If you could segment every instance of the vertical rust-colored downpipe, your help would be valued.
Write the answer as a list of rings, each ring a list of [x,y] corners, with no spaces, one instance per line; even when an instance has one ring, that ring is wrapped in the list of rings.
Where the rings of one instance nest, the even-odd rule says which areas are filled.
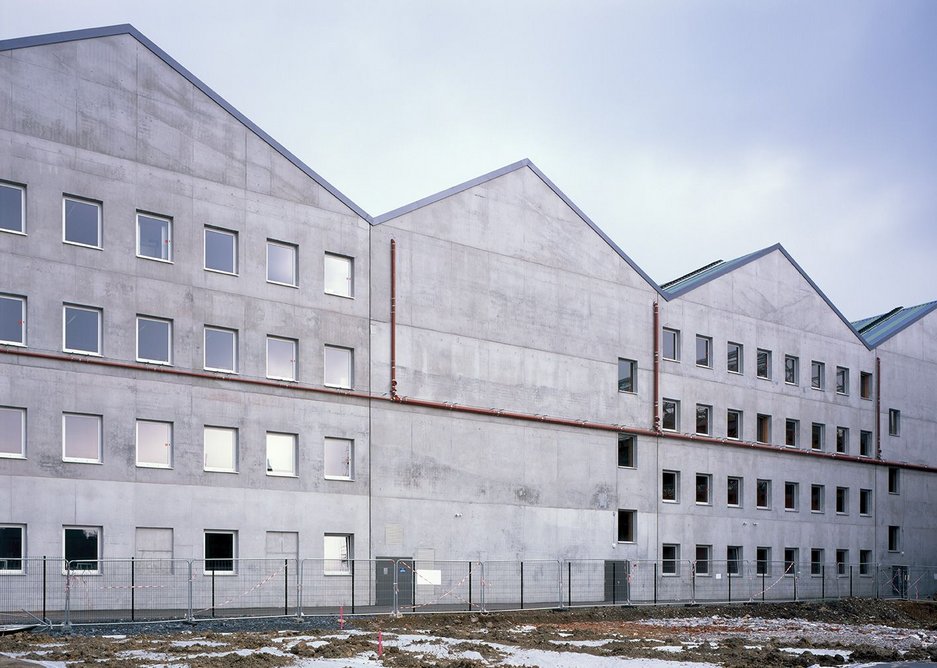
[[[390,287],[390,395],[392,400],[397,400],[396,359],[396,241],[391,238],[390,245],[390,259],[391,265],[390,270],[391,274]]]
[[[881,397],[880,395],[881,381],[880,375],[881,371],[880,357],[876,356],[875,363],[875,425],[876,457],[880,460],[882,456],[881,447]]]
[[[655,432],[661,433],[660,410],[660,347],[659,324],[659,303],[656,299],[653,305],[653,393],[653,423],[652,427]]]

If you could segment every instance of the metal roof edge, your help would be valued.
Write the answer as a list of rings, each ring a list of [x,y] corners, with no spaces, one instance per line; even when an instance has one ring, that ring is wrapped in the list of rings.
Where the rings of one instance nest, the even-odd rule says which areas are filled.
[[[780,244],[775,244],[771,246],[725,262],[700,281],[674,290],[664,290],[672,299],[680,297],[720,277],[746,265],[780,248]]]
[[[891,339],[898,334],[919,321],[936,310],[937,310],[937,301],[931,303],[930,307],[923,310],[918,314],[884,337],[878,340],[873,345],[870,340],[866,343],[871,350],[877,348]],[[917,307],[907,307],[908,309]]]
[[[372,217],[331,184],[253,122],[197,77],[129,23],[109,26],[62,32],[0,41],[0,51],[3,51],[89,39],[129,34],[250,130],[365,221],[373,224]]]

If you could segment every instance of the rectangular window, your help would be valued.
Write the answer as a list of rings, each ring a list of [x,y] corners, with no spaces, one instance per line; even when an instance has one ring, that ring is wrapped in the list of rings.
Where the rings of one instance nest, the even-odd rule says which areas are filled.
[[[662,473],[662,500],[666,502],[679,502],[680,474],[678,471],[672,471],[664,470]]]
[[[352,480],[354,476],[354,443],[352,439],[332,438],[326,437],[324,441],[324,475],[325,479],[346,480]]]
[[[0,182],[0,231],[12,232],[21,234],[25,234],[25,186],[4,182]]]
[[[731,373],[743,373],[743,345],[738,343],[728,342],[727,345],[727,371]]]
[[[712,406],[697,404],[696,409],[696,433],[702,435],[711,435],[712,411]]]
[[[102,416],[81,414],[63,413],[63,461],[86,463],[100,463],[102,459]]]
[[[0,457],[13,458],[24,458],[26,441],[26,412],[25,408],[7,407],[0,407]]]
[[[760,546],[756,548],[756,575],[770,575],[771,571],[771,547]]]
[[[101,248],[101,203],[74,198],[66,196],[63,200],[63,241],[67,243],[96,248]]]
[[[696,337],[696,364],[699,366],[711,368],[712,366],[712,338],[698,335]]]
[[[354,298],[354,258],[329,253],[325,253],[324,284],[324,293],[349,298]]]
[[[728,576],[736,576],[741,575],[742,571],[743,554],[743,550],[742,546],[727,546],[726,551],[726,571]]]
[[[873,435],[871,431],[861,430],[860,433],[860,455],[866,457],[872,457],[872,451]]]
[[[889,409],[888,416],[888,428],[890,436],[900,436],[900,419],[901,417],[900,410],[894,409]]]
[[[785,355],[785,383],[793,385],[799,384],[799,358],[791,355]]]
[[[786,547],[784,550],[784,571],[786,575],[796,575],[799,561],[799,549]]]
[[[756,374],[758,378],[769,379],[771,378],[771,368],[772,356],[771,351],[763,349],[758,349],[756,359]]]
[[[143,420],[136,420],[136,463],[139,467],[172,468],[172,423],[166,422]]]
[[[636,510],[625,510],[619,509],[617,513],[617,542],[635,542],[635,526]]]
[[[205,426],[203,435],[204,447],[204,470],[215,472],[237,473],[238,468],[238,430],[233,428]]]
[[[871,516],[872,506],[872,489],[860,488],[859,507],[859,514],[862,516]]]
[[[296,287],[298,284],[298,268],[297,264],[298,246],[275,241],[268,239],[266,248],[267,252],[267,282]]]
[[[276,476],[296,476],[297,444],[297,434],[266,432],[266,467],[267,475]]]
[[[84,574],[99,574],[99,561],[101,557],[101,527],[71,527],[65,526],[63,530],[63,556],[67,563],[67,571],[80,571]]]
[[[848,514],[849,492],[849,487],[836,487],[836,514]]]
[[[5,574],[23,573],[23,563],[25,556],[25,527],[21,525],[0,525],[0,573]]]
[[[771,506],[771,481],[764,479],[758,479],[756,483],[756,507],[760,509],[769,509]]]
[[[204,269],[211,271],[235,275],[238,271],[237,256],[238,236],[237,232],[205,226],[204,231]]]
[[[818,451],[823,451],[825,446],[825,425],[818,423],[812,423],[811,438],[811,449]]]
[[[823,362],[813,361],[811,363],[811,387],[814,389],[823,390],[825,386],[825,365]]]
[[[168,262],[172,262],[172,221],[168,218],[137,212],[137,257],[158,260]]]
[[[799,507],[799,483],[793,482],[785,482],[785,503],[784,508],[788,511],[797,511]]]
[[[785,445],[789,447],[797,447],[799,440],[799,421],[797,420],[789,418],[785,420]]]
[[[323,548],[325,575],[346,575],[351,573],[351,561],[353,557],[353,534],[325,534]]]
[[[237,330],[205,326],[204,331],[204,367],[207,370],[232,373],[237,373],[238,358],[237,351]]]
[[[824,574],[824,570],[825,550],[818,548],[811,548],[811,576],[820,576]]]
[[[742,495],[743,481],[742,477],[737,477],[729,476],[727,479],[727,505],[733,507],[740,507],[742,504],[743,493]]]
[[[353,387],[353,349],[327,345],[324,348],[324,358],[325,375],[324,382],[326,386],[349,389]]]
[[[872,374],[867,372],[860,372],[860,397],[863,399],[871,399],[872,393]]]
[[[622,433],[618,435],[618,466],[624,468],[636,468],[636,436],[631,434],[626,434]]]
[[[825,489],[824,485],[814,484],[811,487],[811,511],[814,512],[820,513],[824,512],[825,502]]]
[[[726,434],[728,438],[737,440],[741,438],[742,432],[742,412],[734,409],[727,409],[727,425]]]
[[[842,367],[836,367],[836,394],[847,395],[849,394],[849,372],[848,368]]]
[[[637,391],[636,382],[637,365],[636,361],[623,358],[618,358],[618,391],[621,392],[633,393]]]
[[[901,547],[901,533],[900,526],[892,525],[888,527],[888,551],[895,552],[900,551]]]
[[[847,576],[849,573],[849,551],[846,549],[836,549],[836,561],[837,575],[841,577]]]
[[[101,355],[101,328],[102,310],[94,308],[65,304],[63,308],[63,351],[68,352],[97,355]]]
[[[662,355],[664,360],[680,361],[680,334],[679,330],[663,328],[662,335]]]
[[[205,530],[204,535],[204,574],[235,574],[237,533],[233,531],[223,531]]]
[[[662,575],[679,575],[680,546],[677,544],[663,544],[661,554],[662,558],[661,567],[661,571]]]
[[[290,381],[295,381],[297,377],[296,366],[298,341],[291,339],[267,336],[266,342],[267,368],[267,378]]]
[[[759,443],[771,443],[771,415],[758,414],[756,420],[756,438]]]
[[[859,550],[859,576],[867,576],[872,574],[872,550]]]
[[[0,294],[0,343],[22,346],[26,345],[26,298],[17,296]]]
[[[836,452],[840,454],[847,454],[849,449],[849,429],[847,428],[838,426],[836,429]]]
[[[697,575],[709,575],[711,571],[710,567],[712,546],[710,545],[696,545],[695,554],[695,571]]]
[[[137,315],[137,361],[168,365],[172,363],[172,321]]]
[[[662,401],[663,418],[662,423],[662,429],[670,431],[677,431],[679,423],[679,401],[664,398]]]
[[[900,494],[900,470],[896,467],[888,467],[888,492],[891,494]]]
[[[696,474],[696,487],[695,500],[697,505],[710,505],[712,502],[712,476],[709,474]]]

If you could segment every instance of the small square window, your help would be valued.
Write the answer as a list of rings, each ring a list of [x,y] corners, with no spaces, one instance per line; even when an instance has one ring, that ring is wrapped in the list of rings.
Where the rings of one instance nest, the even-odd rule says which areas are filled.
[[[662,429],[669,431],[677,431],[679,423],[679,401],[664,398],[662,401],[662,409],[663,413],[662,424]]]
[[[344,480],[352,480],[354,476],[354,442],[350,439],[326,437],[324,441],[324,475],[325,479]]]
[[[17,296],[0,294],[0,343],[4,344],[24,346],[26,342],[26,298]]]
[[[742,434],[743,416],[742,411],[731,409],[727,409],[727,425],[726,432],[727,438],[736,440],[740,439]]]
[[[712,406],[697,404],[696,409],[696,433],[700,435],[711,435],[712,417]]]
[[[297,445],[297,435],[293,434],[266,432],[266,467],[267,475],[274,476],[296,477]]]
[[[811,387],[814,389],[823,390],[825,386],[825,365],[823,362],[813,361],[811,363]]]
[[[849,573],[849,551],[846,549],[836,549],[836,561],[837,575],[841,577],[847,576]]]
[[[204,330],[204,368],[208,370],[232,373],[237,373],[237,331],[233,330],[206,326]]]
[[[811,486],[811,512],[821,513],[824,512],[825,506],[825,487],[822,485],[815,484]]]
[[[63,461],[89,463],[100,463],[102,459],[102,417],[98,415],[63,413]]]
[[[354,557],[353,546],[353,534],[325,534],[323,543],[324,571],[326,575],[347,575],[351,573],[351,561]]]
[[[267,282],[296,287],[298,285],[297,270],[297,260],[298,250],[297,246],[267,239]]]
[[[731,373],[743,373],[743,345],[738,343],[728,342],[727,345],[727,371]]]
[[[817,451],[823,451],[825,447],[825,425],[818,423],[812,423],[811,436],[811,449]]]
[[[622,468],[636,468],[636,435],[622,433],[618,435],[618,466]]]
[[[696,474],[696,488],[695,499],[697,505],[710,505],[712,502],[712,476],[709,474]]]
[[[136,463],[139,467],[172,468],[172,423],[146,420],[136,420]]]
[[[888,427],[890,436],[900,436],[900,424],[901,414],[899,410],[895,409],[889,409],[888,418]]]
[[[662,355],[664,360],[676,361],[680,360],[680,331],[663,327],[662,334]]]
[[[799,549],[786,547],[784,550],[784,569],[785,575],[793,576],[797,574],[799,559]]]
[[[21,525],[0,525],[0,574],[15,574],[24,572],[23,562],[25,558],[25,527]]]
[[[758,414],[756,420],[756,435],[758,443],[771,443],[771,415]]]
[[[836,367],[836,394],[847,395],[849,394],[849,372],[848,368],[840,367]]]
[[[92,527],[63,527],[63,556],[67,563],[66,570],[70,572],[79,571],[83,574],[99,574],[99,561],[101,557],[101,527]]]
[[[756,574],[767,576],[771,574],[771,548],[769,547],[760,546],[756,548]]]
[[[102,311],[94,308],[66,304],[63,308],[63,351],[68,352],[97,355],[101,355],[101,327]]]
[[[743,546],[727,546],[726,551],[726,573],[730,576],[738,576],[742,574],[743,552]]]
[[[859,550],[859,576],[868,576],[872,574],[872,550]]]
[[[785,357],[785,383],[793,385],[799,384],[799,358],[795,356],[787,355]]]
[[[860,455],[866,457],[872,457],[872,451],[873,435],[871,431],[861,430],[860,433]]]
[[[676,471],[663,470],[662,473],[662,484],[661,491],[662,501],[675,503],[679,501],[680,473]]]
[[[354,298],[354,262],[353,258],[325,252],[324,261],[324,290],[326,294],[350,298]]]
[[[697,575],[709,575],[711,571],[711,559],[712,545],[697,545],[695,552],[695,571]]]
[[[871,399],[872,393],[872,374],[867,372],[860,372],[860,397],[863,399]]]
[[[204,470],[214,472],[237,473],[238,455],[238,430],[233,428],[205,426],[203,435],[204,449]]]
[[[797,447],[799,440],[799,420],[789,419],[789,418],[785,420],[785,445],[789,447]]]
[[[740,477],[729,476],[727,479],[727,505],[733,507],[740,507],[742,504],[743,493],[742,495],[743,483],[743,479]]]
[[[620,358],[618,360],[618,392],[633,393],[637,391],[636,383],[637,377],[637,364],[635,360]]]
[[[237,532],[231,531],[216,531],[206,530],[204,534],[204,575],[217,574],[229,575],[235,573]]]
[[[662,575],[669,575],[671,576],[679,574],[680,546],[677,544],[663,544],[661,554],[662,558],[661,565],[661,571]]]
[[[137,361],[168,365],[172,363],[171,357],[172,353],[172,321],[137,315]]]
[[[12,232],[21,234],[25,234],[25,187],[5,182],[0,182],[0,231]]]
[[[825,550],[818,548],[813,548],[811,551],[811,576],[820,576],[824,574]]]
[[[636,514],[636,510],[625,510],[619,509],[617,512],[617,542],[626,542],[630,543],[635,542]]]
[[[168,218],[137,212],[137,253],[138,257],[168,262],[172,262],[172,221]]]
[[[756,507],[760,509],[769,509],[771,506],[771,481],[764,479],[758,479],[756,483]]]
[[[324,363],[325,372],[324,385],[331,387],[349,389],[353,388],[353,349],[327,345],[324,348]]]
[[[785,493],[784,508],[788,511],[797,511],[799,507],[799,484],[795,482],[785,482]]]
[[[101,203],[83,200],[65,196],[63,200],[63,242],[95,248],[101,248]]]
[[[698,335],[696,337],[696,364],[699,366],[710,368],[712,367],[712,338]]]
[[[25,458],[26,430],[26,409],[13,407],[0,407],[0,457],[19,458]]]
[[[871,516],[872,510],[872,489],[860,489],[859,506],[859,514],[862,516]]]
[[[204,266],[206,270],[236,275],[238,271],[237,260],[237,242],[238,236],[237,232],[209,227],[204,228]]]
[[[767,379],[771,379],[771,366],[772,356],[771,351],[763,349],[758,349],[756,359],[756,374],[758,378]]]
[[[836,427],[836,452],[840,454],[847,454],[849,449],[849,429],[845,427]]]
[[[891,494],[900,494],[900,470],[896,467],[888,467],[888,492]]]
[[[888,551],[893,552],[901,551],[901,527],[892,525],[888,527]]]
[[[268,336],[266,340],[267,364],[267,377],[273,379],[295,381],[297,377],[296,369],[297,351],[298,341],[291,339]]]
[[[848,514],[849,491],[849,487],[836,487],[836,514]]]

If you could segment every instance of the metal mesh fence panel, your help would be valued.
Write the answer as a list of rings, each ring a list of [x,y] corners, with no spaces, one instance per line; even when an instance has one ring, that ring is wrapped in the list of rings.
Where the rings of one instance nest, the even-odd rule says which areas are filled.
[[[570,607],[624,604],[629,598],[627,578],[628,570],[628,562],[623,561],[586,559],[566,561],[563,588],[564,603]]]
[[[414,612],[467,611],[483,609],[482,590],[483,565],[480,561],[404,560],[397,560],[398,600],[399,611],[403,613]]]
[[[561,562],[548,560],[527,560],[525,561],[488,561],[484,563],[484,576],[482,580],[484,606],[486,610],[552,608],[561,606]]]
[[[907,598],[916,600],[921,599],[934,599],[937,595],[937,569],[933,568],[909,567],[908,572]]]
[[[295,613],[298,605],[298,561],[290,559],[232,559],[228,560],[193,560],[191,566],[192,614],[193,618],[279,616]]]
[[[394,586],[395,564],[394,560],[365,560],[359,559],[344,561],[317,559],[303,559],[301,565],[301,599],[300,612],[305,615],[338,615],[389,613],[393,611],[395,594]]]
[[[65,618],[65,598],[64,561],[59,559],[34,558],[19,560],[19,563],[8,564],[8,568],[0,576],[0,623],[7,624],[34,623],[38,620],[47,620],[51,622],[62,622]]]

